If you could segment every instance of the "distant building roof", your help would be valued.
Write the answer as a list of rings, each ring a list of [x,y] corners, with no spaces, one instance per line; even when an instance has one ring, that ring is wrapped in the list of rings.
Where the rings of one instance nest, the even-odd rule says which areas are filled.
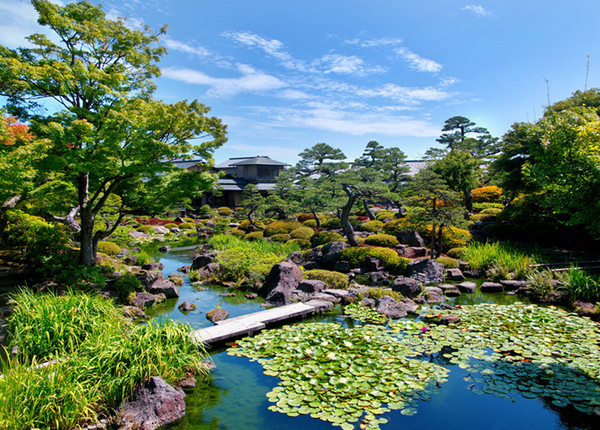
[[[260,165],[283,166],[289,166],[289,164],[274,160],[271,159],[267,156],[255,156],[253,157],[235,157],[230,159],[215,166],[215,168],[220,169],[231,168],[240,165]]]
[[[219,188],[224,191],[243,191],[249,182],[243,179],[229,178],[221,178],[217,180],[217,182]],[[270,190],[274,188],[276,184],[275,182],[259,182],[254,184],[259,191],[266,191]]]
[[[406,160],[405,162],[409,168],[409,170],[408,175],[412,176],[416,175],[419,171],[426,167],[429,163],[428,161],[420,160]]]

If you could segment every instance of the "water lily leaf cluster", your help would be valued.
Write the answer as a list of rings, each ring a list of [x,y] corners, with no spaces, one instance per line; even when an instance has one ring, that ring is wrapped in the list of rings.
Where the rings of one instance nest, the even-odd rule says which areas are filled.
[[[364,306],[359,303],[353,303],[345,306],[344,313],[349,316],[353,319],[364,323],[381,324],[385,324],[389,319],[374,309]]]
[[[269,409],[292,416],[307,415],[350,430],[359,420],[364,428],[377,428],[388,420],[378,416],[392,410],[400,410],[405,416],[416,413],[417,401],[430,399],[432,395],[447,378],[448,370],[439,365],[417,359],[417,353],[382,326],[368,325],[350,329],[331,323],[310,323],[264,332],[256,337],[240,341],[237,348],[229,349],[230,354],[257,359],[262,365],[266,374],[278,377],[282,381],[268,395],[269,400],[274,403]]]

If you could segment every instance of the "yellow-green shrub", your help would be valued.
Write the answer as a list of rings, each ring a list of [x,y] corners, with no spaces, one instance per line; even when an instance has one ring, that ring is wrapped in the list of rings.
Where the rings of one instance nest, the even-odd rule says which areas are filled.
[[[485,202],[481,203],[473,203],[473,211],[476,212],[480,212],[486,209],[491,208],[504,209],[504,206],[500,203]]]
[[[269,237],[278,234],[288,234],[292,231],[300,227],[303,227],[303,224],[297,221],[293,220],[279,220],[271,223],[266,226],[264,233],[264,237]]]
[[[291,239],[291,235],[289,234],[275,234],[270,237],[270,239],[276,242],[284,243]]]
[[[480,213],[481,214],[475,214],[470,217],[470,221],[475,222],[482,222],[494,220],[497,217],[493,215]]]
[[[487,186],[472,190],[471,194],[473,201],[478,203],[485,202],[501,202],[503,192],[502,188],[495,186]]]
[[[327,244],[328,243],[338,241],[343,241],[343,236],[338,233],[330,231],[322,231],[316,233],[311,237],[310,242],[313,247]]]
[[[351,247],[343,249],[340,255],[340,260],[345,260],[349,262],[351,266],[355,268],[364,265],[367,258],[372,257],[377,259],[391,272],[398,274],[402,274],[406,272],[409,259],[399,256],[395,250],[389,248],[373,247]]]
[[[402,218],[387,222],[383,226],[383,231],[388,234],[396,236],[402,231],[407,230],[413,230],[417,228],[417,224],[414,223],[407,217]]]
[[[175,223],[168,223],[164,225],[164,227],[170,230],[170,229],[175,228],[179,228],[179,226]]]
[[[349,280],[347,276],[343,273],[325,270],[320,270],[315,270],[304,271],[304,279],[313,280],[319,280],[325,282],[329,287],[339,289],[343,289],[348,288],[349,284]]]
[[[242,230],[238,228],[232,228],[230,232],[231,232],[231,234],[236,236],[242,238],[244,237],[246,233]]]
[[[323,227],[326,228],[334,229],[341,228],[341,221],[337,218],[330,218],[323,221],[322,224]]]
[[[192,222],[187,222],[179,224],[179,228],[183,230],[184,229],[188,230],[189,229],[193,229],[197,226]]]
[[[307,249],[311,248],[311,246],[310,241],[304,239],[300,239],[296,238],[295,239],[291,239],[286,242],[286,244],[295,244],[299,245],[301,249]]]
[[[246,230],[250,227],[250,223],[251,224],[249,220],[245,220],[241,222],[237,228],[243,231],[248,231]]]
[[[217,209],[217,213],[221,216],[228,217],[232,215],[233,211],[231,208],[227,207],[220,207]]]
[[[154,233],[155,231],[152,225],[142,225],[136,228],[136,230],[140,232],[147,233],[147,234]]]
[[[395,236],[387,234],[377,234],[366,237],[364,240],[364,243],[370,245],[385,247],[393,247],[399,244],[398,240]]]
[[[446,249],[449,249],[459,247],[463,247],[467,245],[467,243],[471,241],[472,237],[471,233],[469,231],[455,227],[450,227],[450,229],[446,229],[444,233],[444,244]]]
[[[256,231],[249,233],[244,236],[243,239],[248,240],[262,240],[264,236],[263,231]]]
[[[487,208],[481,211],[480,210],[480,214],[486,214],[496,216],[502,212],[502,209],[496,208]]]
[[[459,266],[459,261],[453,258],[441,256],[436,259],[436,261],[444,265],[445,268],[448,269],[458,268]]]
[[[291,238],[308,240],[314,235],[314,231],[312,228],[308,227],[299,227],[299,228],[292,230],[290,233]]]
[[[299,213],[296,218],[299,222],[303,223],[307,220],[312,219],[314,219],[314,215],[311,213]]]
[[[404,298],[401,293],[394,291],[390,289],[382,288],[368,288],[364,293],[362,292],[358,294],[358,299],[361,300],[365,297],[371,299],[376,300],[384,296],[388,296],[393,298],[399,302],[403,300]]]
[[[374,220],[372,221],[368,221],[364,223],[360,226],[360,230],[362,231],[371,232],[377,232],[382,230],[384,224],[382,221]]]
[[[462,258],[462,252],[463,254],[465,248],[463,247],[456,247],[448,250],[446,253],[449,257],[453,258],[458,259]]]
[[[303,222],[304,226],[312,228],[316,228],[317,224],[316,220],[314,219],[309,219]]]
[[[111,256],[114,256],[121,253],[121,248],[115,243],[108,241],[99,241],[97,245],[97,251]]]
[[[392,221],[395,217],[395,213],[389,210],[380,210],[382,211],[378,211],[376,215],[376,220],[383,221],[386,219],[392,219]]]

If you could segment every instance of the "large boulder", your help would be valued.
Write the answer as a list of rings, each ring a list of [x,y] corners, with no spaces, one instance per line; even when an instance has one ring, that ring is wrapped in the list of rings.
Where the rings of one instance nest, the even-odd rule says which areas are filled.
[[[212,254],[204,254],[195,258],[190,268],[192,270],[198,270],[205,267],[210,264],[215,262],[215,256]]]
[[[413,261],[408,264],[408,276],[424,284],[439,283],[443,281],[443,279],[445,268],[442,264],[432,259],[424,259],[426,260]]]
[[[456,285],[458,289],[462,292],[469,293],[475,293],[477,287],[476,283],[470,281],[466,281]]]
[[[327,285],[324,281],[316,280],[303,280],[298,286],[297,288],[302,291],[308,293],[318,293],[325,289]]]
[[[442,295],[442,289],[441,289],[437,287],[428,287],[424,289],[424,293],[423,295],[427,303],[440,303],[444,301],[444,299]]]
[[[423,247],[416,247],[401,245],[400,244],[397,248],[399,255],[408,258],[414,258],[423,257],[427,255],[427,248]]]
[[[169,233],[169,229],[163,226],[157,226],[159,225],[155,226],[154,227],[154,231],[159,234],[165,234]]]
[[[424,241],[420,235],[416,230],[404,230],[397,233],[396,236],[400,243],[408,245],[414,247],[424,247],[425,245]]]
[[[502,284],[495,282],[483,282],[481,285],[480,289],[482,293],[485,292],[500,292],[504,291],[504,288]]]
[[[297,265],[290,261],[285,260],[274,265],[268,275],[262,287],[259,291],[266,299],[266,304],[274,306],[281,306],[293,302],[292,293],[299,285],[303,277],[303,273]]]
[[[175,298],[179,297],[179,292],[177,286],[172,282],[168,280],[164,279],[159,279],[147,286],[147,291],[152,294],[164,294],[168,298]]]
[[[137,292],[134,298],[130,304],[141,309],[152,306],[158,302],[158,300],[156,296],[152,294],[144,292]]]
[[[527,287],[527,281],[523,280],[501,280],[500,283],[503,287],[505,292],[506,291],[515,291],[521,288]]]
[[[422,291],[422,284],[418,281],[412,278],[400,276],[400,277],[395,278],[392,288],[395,291],[400,292],[403,296],[411,299],[417,297]]]
[[[215,308],[207,312],[206,317],[209,320],[214,323],[219,322],[217,321],[222,321],[228,318],[229,314],[230,313],[226,310],[221,308]]]
[[[325,245],[321,249],[322,254],[320,260],[321,265],[325,268],[330,269],[334,267],[336,263],[339,259],[340,254],[342,250],[350,246],[348,243],[336,241]]]
[[[135,390],[130,399],[122,402],[117,413],[117,424],[120,430],[153,430],[171,423],[185,415],[185,395],[182,390],[177,390],[168,384],[161,378],[157,376],[149,378],[150,380]]]
[[[407,316],[407,311],[398,303],[399,302],[392,297],[385,295],[377,299],[375,305],[375,309],[380,313],[385,315],[390,318],[395,319],[402,318]]]
[[[188,301],[183,301],[178,307],[179,310],[184,313],[193,311],[194,310],[197,308],[196,304],[193,303]]]
[[[465,277],[460,269],[456,268],[451,268],[446,270],[446,278],[449,280],[464,281]]]

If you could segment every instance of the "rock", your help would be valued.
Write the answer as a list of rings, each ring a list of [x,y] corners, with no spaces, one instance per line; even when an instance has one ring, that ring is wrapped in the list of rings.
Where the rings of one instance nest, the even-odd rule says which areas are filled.
[[[576,311],[580,316],[584,316],[593,318],[597,318],[598,314],[598,310],[594,304],[586,302],[578,301],[573,302],[573,306]]]
[[[324,268],[329,269],[333,268],[335,264],[339,259],[340,254],[342,250],[350,246],[349,244],[344,242],[337,241],[324,245],[321,249],[322,256],[318,261]]]
[[[468,270],[463,270],[463,274],[465,277],[472,278],[482,278],[486,276],[486,274],[484,270],[480,269],[472,269]]]
[[[334,303],[327,301],[315,299],[305,302],[306,305],[313,306],[317,311],[322,312],[328,311],[332,309],[334,305]]]
[[[341,260],[336,262],[333,268],[333,270],[338,272],[345,273],[349,273],[351,269],[350,263],[345,260]]]
[[[486,293],[495,292],[501,292],[504,290],[502,284],[494,282],[483,282],[480,288],[481,292],[488,292]]]
[[[388,273],[384,271],[376,271],[374,272],[366,273],[368,274],[371,285],[385,285],[389,283],[388,278]]]
[[[141,266],[141,267],[143,270],[152,271],[159,271],[164,269],[164,265],[162,263],[158,263],[152,262],[154,263],[146,263]]]
[[[410,262],[408,265],[408,276],[424,284],[439,283],[443,281],[444,270],[444,266],[432,259],[427,259]]]
[[[304,280],[298,285],[298,289],[307,293],[318,293],[325,289],[327,285],[324,281],[316,280]]]
[[[297,252],[292,252],[287,256],[287,260],[291,261],[295,264],[298,265],[302,265],[305,261],[305,259],[302,253],[295,251]]]
[[[370,257],[366,257],[362,265],[362,269],[363,268],[365,272],[375,272],[382,271],[383,267],[380,260],[374,257],[368,256]]]
[[[171,232],[175,234],[177,234],[181,233],[181,230],[179,228],[175,227],[174,227],[170,229],[170,233]]]
[[[188,375],[182,379],[178,381],[177,380],[176,386],[184,390],[190,390],[194,388],[197,382],[195,377],[191,375]]]
[[[446,269],[446,279],[450,280],[454,280],[461,281],[465,280],[465,277],[460,269],[456,268],[452,268],[450,269]]]
[[[458,309],[454,306],[446,303],[442,303],[440,306],[441,309],[448,310],[455,310]]]
[[[427,303],[440,303],[444,301],[444,299],[442,295],[442,291],[440,288],[434,287],[429,287],[424,289],[424,293],[423,295]]]
[[[184,280],[182,276],[174,273],[169,275],[168,280],[169,280],[175,284],[176,286],[180,286],[184,284]]]
[[[523,287],[527,287],[527,281],[521,280],[501,280],[500,283],[504,287],[504,291],[515,291]]]
[[[407,258],[413,258],[422,257],[427,255],[427,249],[424,247],[403,247],[405,248],[400,248],[398,251],[399,255],[404,257]]]
[[[440,318],[439,323],[445,325],[452,325],[457,324],[461,320],[459,316],[453,315],[445,315]]]
[[[156,233],[161,234],[165,234],[169,232],[169,231],[170,230],[163,226],[154,226],[154,229]]]
[[[157,297],[152,294],[144,292],[137,292],[135,297],[130,304],[141,309],[152,306],[157,303]]]
[[[380,313],[390,318],[395,319],[406,317],[408,312],[399,305],[398,301],[389,296],[385,295],[377,299],[375,305],[375,309]]]
[[[322,292],[327,294],[341,299],[350,296],[351,294],[352,293],[347,290],[341,289],[326,289]]]
[[[468,293],[475,293],[477,285],[473,282],[469,281],[466,281],[461,283],[456,285],[456,286],[461,292]]]
[[[182,390],[177,390],[166,383],[162,378],[155,376],[134,391],[130,400],[123,401],[119,407],[116,420],[120,430],[153,430],[165,425],[169,424],[185,415],[185,395]]]
[[[255,293],[247,293],[246,295],[245,293],[245,298],[249,299],[250,300],[256,299],[257,298],[257,294]]]
[[[206,227],[211,228],[211,229],[215,227],[215,223],[211,220],[209,220],[205,222]]]
[[[136,239],[145,238],[150,236],[149,234],[138,231],[132,230],[128,231],[128,233],[132,238]]]
[[[165,253],[171,251],[171,247],[167,245],[164,245],[158,248],[159,252],[163,252]]]
[[[186,274],[188,274],[190,270],[191,266],[189,265],[185,265],[178,268],[177,271]]]
[[[360,301],[361,305],[365,307],[372,308],[375,306],[376,302],[374,299],[370,299],[370,298],[365,297]]]
[[[268,298],[275,290],[284,293],[284,295],[291,295],[291,291],[297,288],[302,280],[303,274],[299,267],[291,261],[285,260],[274,265],[266,278],[264,283],[259,292],[259,293]]]
[[[421,283],[414,279],[401,276],[394,279],[394,283],[392,287],[393,290],[401,293],[405,297],[410,298],[414,298],[418,296],[422,291],[422,287]]]
[[[461,295],[461,293],[459,289],[457,288],[454,288],[450,289],[444,290],[444,294],[448,297],[457,297]]]
[[[408,298],[404,298],[401,302],[399,302],[400,307],[407,311],[408,313],[419,314],[418,310],[419,306],[412,300]]]
[[[198,270],[210,264],[215,262],[215,257],[213,254],[207,253],[209,254],[204,254],[199,256],[194,259],[190,269],[193,270]]]
[[[159,279],[154,281],[151,285],[147,286],[147,291],[153,294],[158,294],[162,293],[168,298],[175,298],[179,297],[179,292],[177,286],[172,282],[168,280],[164,279]]]
[[[400,243],[408,245],[414,247],[425,247],[424,241],[420,235],[416,230],[404,230],[397,233],[396,236]]]
[[[341,300],[341,298],[329,294],[323,293],[317,293],[311,296],[313,299],[320,300],[328,301],[332,303],[339,303]]]
[[[178,307],[178,309],[182,312],[190,312],[196,309],[197,308],[196,304],[187,301],[183,301]]]
[[[214,323],[227,319],[229,315],[229,312],[221,308],[215,308],[207,312],[206,317],[209,320]]]
[[[220,263],[211,263],[206,266],[201,268],[197,270],[197,275],[201,278],[208,278],[212,276],[213,274],[219,270],[221,266]]]
[[[165,279],[162,273],[160,272],[149,271],[145,271],[140,273],[137,277],[140,281],[145,287],[147,289],[154,283],[159,280]]]

